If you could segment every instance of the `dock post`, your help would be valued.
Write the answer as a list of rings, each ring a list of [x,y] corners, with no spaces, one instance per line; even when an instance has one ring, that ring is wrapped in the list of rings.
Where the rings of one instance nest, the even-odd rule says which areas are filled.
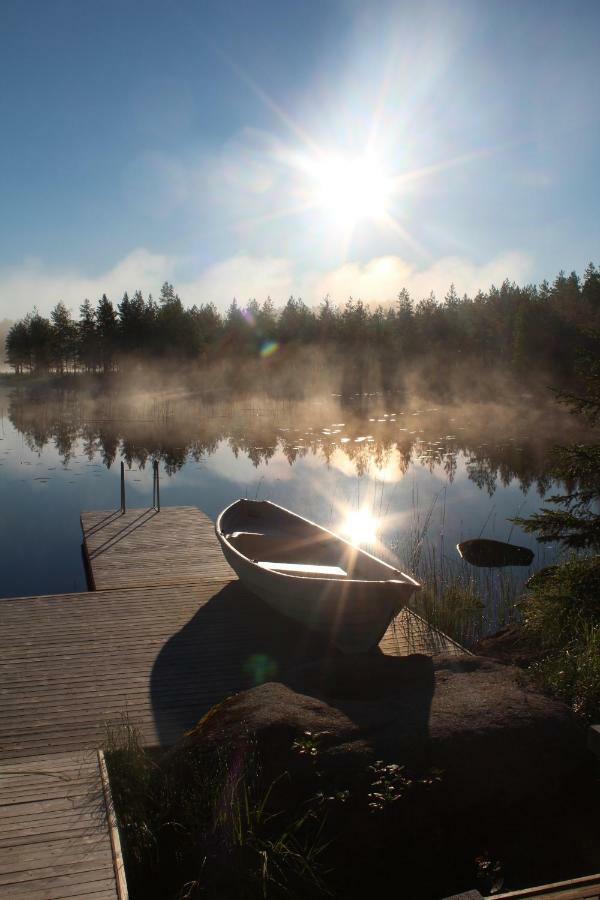
[[[125,472],[124,463],[122,460],[121,465],[121,513],[124,514],[126,510],[125,489]]]
[[[153,507],[160,511],[160,498],[159,475],[159,462],[156,458],[153,461]]]

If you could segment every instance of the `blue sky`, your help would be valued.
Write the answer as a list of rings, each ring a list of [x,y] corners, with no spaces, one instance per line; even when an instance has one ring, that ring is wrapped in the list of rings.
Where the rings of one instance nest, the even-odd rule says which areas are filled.
[[[451,281],[469,293],[507,276],[523,282],[553,277],[560,268],[582,271],[588,261],[599,262],[600,65],[597,42],[600,20],[599,2],[360,2],[353,0],[290,2],[46,2],[4,2],[0,10],[0,197],[0,317],[17,318],[35,303],[45,312],[61,298],[75,309],[86,295],[93,300],[105,289],[116,301],[125,290],[157,291],[165,278],[173,281],[187,303],[213,301],[224,308],[232,297],[283,300],[292,292],[313,305],[327,293],[340,303],[350,294],[386,303],[406,284],[416,297],[445,290]]]

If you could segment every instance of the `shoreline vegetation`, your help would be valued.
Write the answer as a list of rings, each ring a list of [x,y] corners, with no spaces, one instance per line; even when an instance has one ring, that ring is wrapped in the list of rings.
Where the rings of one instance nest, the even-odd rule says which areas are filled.
[[[124,373],[142,364],[168,369],[198,366],[202,369],[230,361],[228,376],[233,385],[256,384],[262,368],[270,379],[290,366],[302,377],[315,359],[328,368],[341,368],[341,393],[363,390],[375,384],[382,390],[396,390],[413,378],[433,390],[446,392],[449,384],[472,388],[476,373],[499,372],[521,384],[543,381],[561,387],[573,381],[575,352],[586,341],[585,330],[600,326],[600,270],[590,263],[582,276],[560,272],[552,283],[520,286],[508,280],[472,297],[458,295],[453,285],[439,302],[434,295],[415,301],[403,288],[393,304],[372,306],[352,298],[339,308],[328,297],[314,310],[293,295],[280,310],[268,299],[261,304],[254,299],[242,306],[235,299],[223,315],[212,303],[186,308],[171,284],[164,282],[157,301],[139,291],[114,303],[104,294],[94,307],[88,298],[81,303],[78,321],[62,302],[58,302],[47,319],[35,310],[11,326],[6,337],[6,361],[17,374]],[[239,363],[256,363],[248,370]]]

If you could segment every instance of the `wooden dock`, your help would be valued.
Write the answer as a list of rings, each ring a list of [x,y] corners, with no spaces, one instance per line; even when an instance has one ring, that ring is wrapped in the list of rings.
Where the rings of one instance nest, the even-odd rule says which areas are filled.
[[[222,558],[211,521],[199,511],[186,507],[131,511],[126,514],[88,513],[81,515],[91,582],[98,590],[82,593],[0,600],[0,823],[10,820],[8,832],[0,826],[0,898],[92,897],[96,900],[118,897],[110,843],[100,791],[96,749],[104,743],[107,724],[118,724],[125,719],[138,728],[145,744],[167,745],[175,741],[213,705],[230,694],[266,680],[285,680],[304,661],[331,651],[322,640],[308,634],[246,592]],[[464,652],[459,646],[406,609],[389,628],[380,645],[383,653],[397,656],[412,653]]]
[[[110,837],[105,815],[97,753],[66,752],[43,754],[0,762],[0,896],[24,900],[43,900],[67,897],[94,900],[118,900]]]
[[[215,535],[213,522],[196,507],[172,507],[160,509],[133,509],[126,512],[83,512],[81,518],[90,588],[100,590],[188,583],[210,579],[227,579],[235,576],[223,557]]]

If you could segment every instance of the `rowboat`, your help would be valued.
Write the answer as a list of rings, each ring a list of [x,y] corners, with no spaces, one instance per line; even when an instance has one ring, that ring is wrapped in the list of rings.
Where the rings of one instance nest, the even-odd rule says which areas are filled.
[[[393,619],[420,585],[411,577],[317,524],[269,501],[238,500],[222,511],[214,527],[225,558],[247,588],[283,615],[327,636],[334,645],[345,653],[363,653],[376,647]]]

